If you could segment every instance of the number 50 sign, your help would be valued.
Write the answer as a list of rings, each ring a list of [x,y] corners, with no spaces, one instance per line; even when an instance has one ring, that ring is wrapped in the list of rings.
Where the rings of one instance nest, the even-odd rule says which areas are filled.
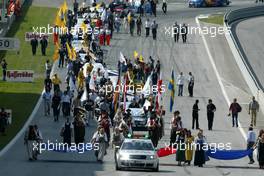
[[[20,42],[19,39],[13,38],[0,38],[0,50],[19,50],[20,46]]]

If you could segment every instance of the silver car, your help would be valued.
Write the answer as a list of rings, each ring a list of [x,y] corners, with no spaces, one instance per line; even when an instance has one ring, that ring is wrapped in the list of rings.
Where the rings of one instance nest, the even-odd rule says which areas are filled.
[[[150,169],[157,172],[159,171],[159,159],[156,152],[151,140],[147,139],[125,139],[123,143],[119,149],[116,153],[116,170],[120,170],[123,168],[127,168],[125,169],[131,168],[146,169]]]
[[[132,124],[133,131],[146,131],[147,129],[147,118],[144,114],[144,112],[143,108],[128,108],[131,110]]]

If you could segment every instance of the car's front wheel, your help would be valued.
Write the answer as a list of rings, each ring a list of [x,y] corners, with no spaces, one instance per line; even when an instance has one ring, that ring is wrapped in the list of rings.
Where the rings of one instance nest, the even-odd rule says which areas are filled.
[[[157,166],[154,170],[154,172],[159,172],[159,164],[157,164]]]

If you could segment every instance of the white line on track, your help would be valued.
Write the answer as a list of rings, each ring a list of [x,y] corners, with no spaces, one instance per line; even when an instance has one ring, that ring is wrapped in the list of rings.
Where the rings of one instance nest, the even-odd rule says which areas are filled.
[[[228,107],[231,103],[228,97],[227,93],[225,89],[219,73],[217,69],[216,65],[213,58],[208,46],[207,42],[204,35],[201,32],[201,35],[203,42],[205,46],[205,48],[212,66],[217,78],[217,80],[219,84],[224,97],[228,105]],[[240,122],[238,121],[239,128],[238,128],[240,131],[244,139],[246,140],[247,138],[246,132],[244,130],[241,126]],[[199,21],[199,17],[198,15],[195,19],[196,22],[199,28],[201,28],[201,26]]]

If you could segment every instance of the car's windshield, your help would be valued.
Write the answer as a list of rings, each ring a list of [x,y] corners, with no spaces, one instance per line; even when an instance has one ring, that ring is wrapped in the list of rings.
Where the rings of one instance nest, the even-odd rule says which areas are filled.
[[[123,143],[122,148],[120,149],[125,150],[147,150],[151,151],[154,150],[153,146],[150,142],[138,141],[130,141],[132,142],[127,142]]]

